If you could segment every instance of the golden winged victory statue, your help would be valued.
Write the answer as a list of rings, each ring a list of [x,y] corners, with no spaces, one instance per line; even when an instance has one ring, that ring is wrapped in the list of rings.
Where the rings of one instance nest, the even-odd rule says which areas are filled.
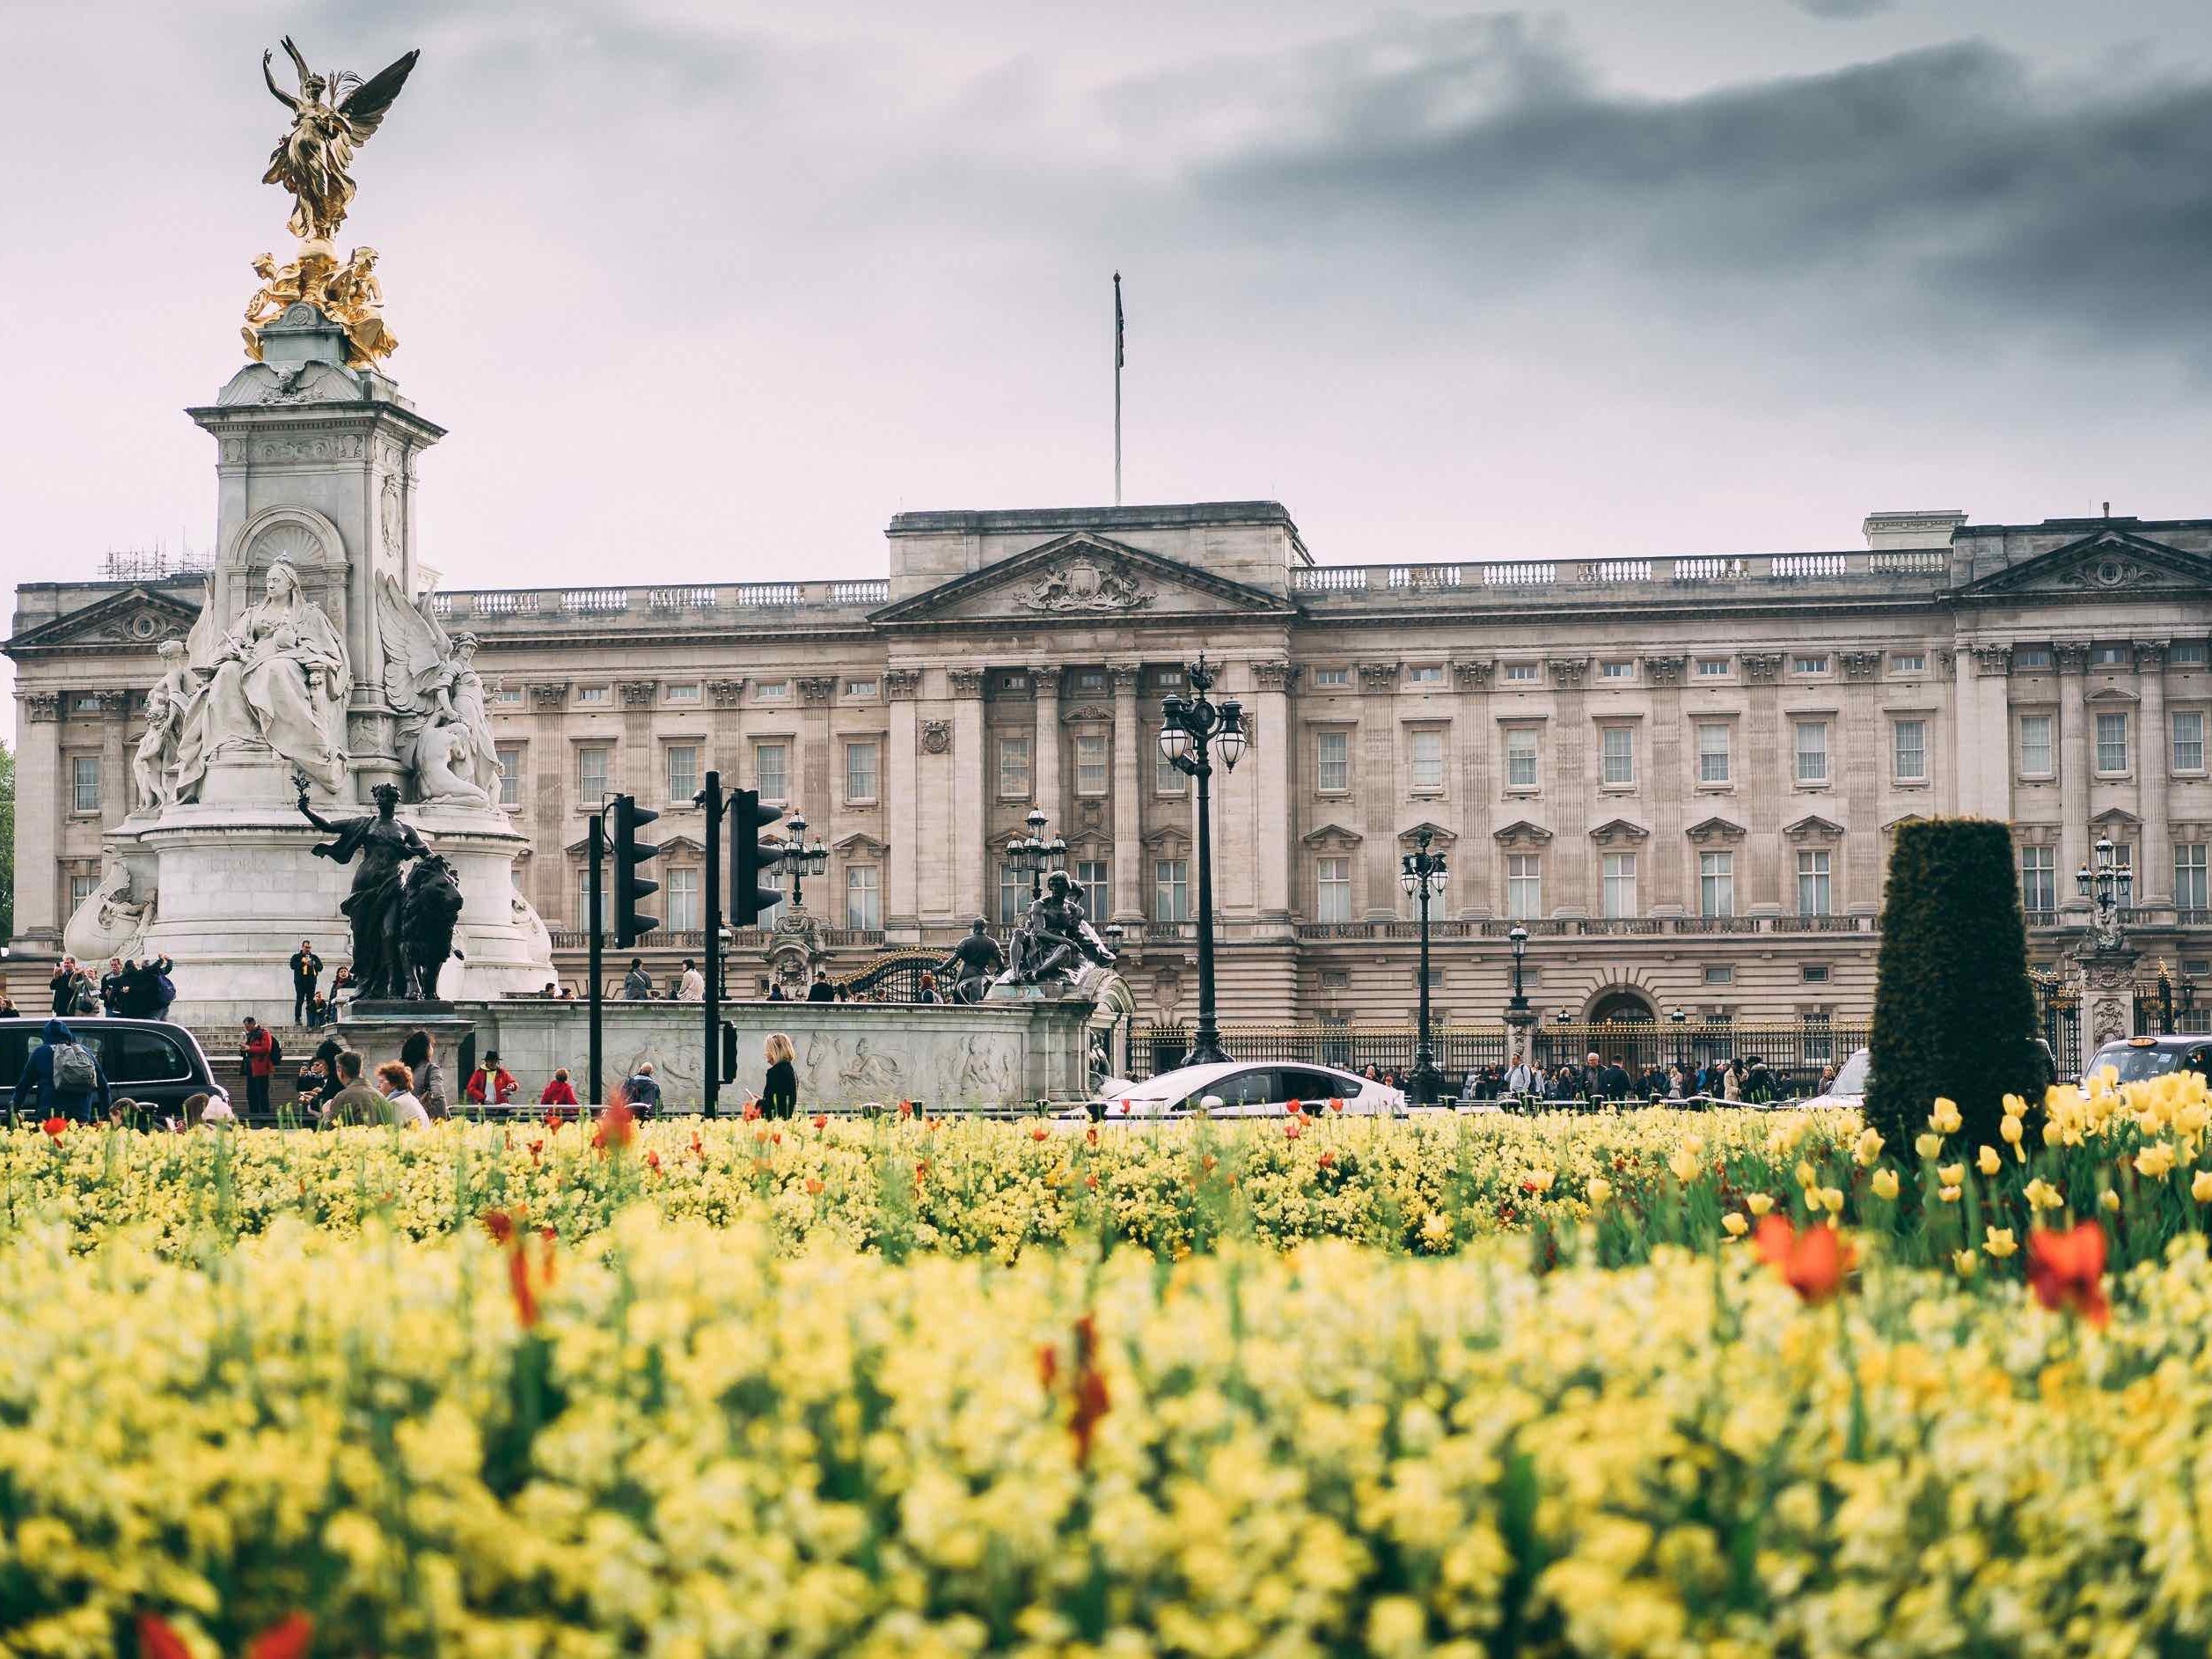
[[[253,263],[263,283],[248,304],[243,332],[248,357],[261,359],[260,331],[298,301],[314,305],[345,329],[352,345],[352,368],[373,367],[397,345],[381,318],[381,290],[371,273],[375,250],[360,249],[341,262],[333,242],[356,190],[349,169],[355,152],[374,135],[414,68],[420,53],[412,49],[365,82],[349,71],[314,72],[289,35],[281,42],[297,71],[298,93],[286,92],[271,72],[274,52],[263,53],[264,80],[272,94],[292,113],[292,126],[273,152],[263,182],[282,186],[295,200],[288,227],[301,242],[297,256],[281,266],[267,253]]]

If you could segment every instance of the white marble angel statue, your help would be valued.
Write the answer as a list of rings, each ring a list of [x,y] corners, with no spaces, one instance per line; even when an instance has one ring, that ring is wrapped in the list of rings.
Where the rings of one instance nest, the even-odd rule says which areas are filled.
[[[172,799],[194,800],[209,762],[231,745],[260,743],[330,793],[341,789],[348,772],[342,740],[346,701],[353,683],[343,644],[328,616],[305,595],[297,570],[288,560],[280,559],[267,570],[263,599],[244,611],[233,630],[209,637],[196,625],[187,653],[192,668],[210,674],[204,694],[187,719],[172,774]],[[211,611],[203,611],[201,623],[210,625]]]
[[[465,632],[450,637],[428,609],[408,603],[398,584],[387,576],[378,583],[377,603],[386,700],[399,717],[398,753],[414,772],[422,800],[490,806],[497,801],[501,776],[481,679],[474,665],[475,635]]]
[[[179,747],[196,715],[210,678],[190,666],[184,643],[168,639],[157,647],[165,671],[148,694],[145,705],[146,725],[133,759],[134,811],[143,815],[158,815],[174,798],[173,775]]]

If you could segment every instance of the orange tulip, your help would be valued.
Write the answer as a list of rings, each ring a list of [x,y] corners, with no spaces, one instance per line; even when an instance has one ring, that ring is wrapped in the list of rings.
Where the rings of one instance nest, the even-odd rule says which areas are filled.
[[[304,1612],[296,1611],[252,1639],[246,1651],[246,1659],[304,1659],[311,1646],[314,1627],[312,1620]]]
[[[2027,1278],[2033,1291],[2047,1309],[2076,1312],[2100,1328],[2106,1324],[2110,1312],[2102,1281],[2106,1261],[2107,1242],[2101,1226],[2094,1221],[2083,1221],[2068,1232],[2036,1231],[2028,1239]]]
[[[626,1149],[634,1139],[635,1114],[619,1094],[602,1112],[593,1136],[593,1145],[601,1150]]]
[[[1817,1304],[1833,1298],[1854,1265],[1854,1252],[1832,1226],[1815,1224],[1798,1234],[1785,1217],[1771,1214],[1762,1218],[1753,1237],[1756,1252],[1808,1303]]]

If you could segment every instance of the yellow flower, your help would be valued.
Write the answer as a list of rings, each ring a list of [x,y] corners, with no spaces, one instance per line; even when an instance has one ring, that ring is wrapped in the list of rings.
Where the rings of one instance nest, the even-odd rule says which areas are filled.
[[[1945,1186],[1962,1186],[1965,1173],[1965,1166],[1962,1163],[1939,1166],[1937,1172],[1939,1182]]]
[[[1932,1160],[1940,1155],[1944,1140],[1940,1134],[1931,1132],[1923,1132],[1915,1138],[1915,1149],[1919,1156],[1927,1160]]]
[[[1953,1261],[1956,1271],[1961,1278],[1973,1277],[1979,1266],[1979,1256],[1972,1249],[1961,1249],[1953,1252]]]
[[[2003,1110],[2006,1116],[2016,1119],[2024,1116],[2027,1109],[2025,1101],[2018,1095],[2008,1093],[2003,1097]]]
[[[1855,1159],[1863,1166],[1871,1167],[1879,1158],[1885,1144],[1884,1137],[1873,1127],[1870,1127],[1864,1129],[1858,1138],[1854,1151]]]
[[[1963,1119],[1954,1102],[1948,1097],[1937,1097],[1930,1119],[1930,1127],[1940,1134],[1946,1135],[1956,1133],[1962,1127]]]
[[[1586,1191],[1588,1201],[1593,1207],[1601,1207],[1609,1200],[1613,1190],[1611,1183],[1603,1177],[1593,1177],[1586,1183]]]
[[[1827,1208],[1840,1216],[1843,1207],[1844,1194],[1840,1188],[1829,1187],[1823,1190],[1821,1195]]]
[[[2107,1212],[2117,1213],[2121,1208],[2120,1197],[2116,1190],[2106,1188],[2100,1196],[2100,1204]]]
[[[2007,1116],[2002,1119],[1999,1126],[2001,1136],[2005,1141],[2017,1147],[2023,1139],[2024,1130],[2021,1119],[2014,1116]]]
[[[2024,1194],[2032,1210],[2056,1209],[2063,1207],[2065,1200],[2057,1190],[2047,1181],[2039,1177],[2030,1181],[2024,1190]]]
[[[1795,1177],[1800,1186],[1809,1190],[1816,1188],[1819,1182],[1818,1173],[1809,1162],[1801,1161],[1796,1165]]]
[[[1549,1168],[1535,1168],[1527,1171],[1523,1179],[1524,1187],[1537,1193],[1547,1193],[1552,1188],[1556,1172]]]
[[[1741,1237],[1748,1231],[1749,1224],[1742,1215],[1733,1212],[1723,1215],[1721,1224],[1725,1231],[1732,1238]]]
[[[1955,1203],[1960,1200],[1962,1187],[1956,1184],[1941,1186],[1938,1194],[1940,1201],[1946,1203]]]
[[[1753,1216],[1765,1216],[1772,1208],[1774,1200],[1771,1195],[1762,1193],[1754,1193],[1747,1198],[1747,1206]]]
[[[1900,1182],[1897,1171],[1892,1168],[1884,1168],[1876,1171],[1871,1180],[1871,1190],[1883,1200],[1894,1200],[1899,1194]]]
[[[1696,1157],[1685,1148],[1675,1149],[1668,1160],[1668,1167],[1678,1181],[1687,1184],[1696,1177],[1699,1168]]]
[[[1985,1230],[1984,1251],[1994,1259],[2003,1259],[2015,1253],[2018,1247],[2012,1230],[1987,1227]]]
[[[1995,1149],[1986,1144],[1978,1149],[1977,1167],[1984,1177],[1994,1177],[2000,1169],[1999,1156]]]
[[[2199,1171],[2194,1175],[2190,1189],[2192,1198],[2200,1204],[2212,1203],[2212,1171]]]
[[[2145,1148],[2134,1158],[2135,1167],[2140,1175],[2151,1178],[2161,1178],[2172,1171],[2176,1162],[2174,1149],[2168,1143],[2160,1141]]]

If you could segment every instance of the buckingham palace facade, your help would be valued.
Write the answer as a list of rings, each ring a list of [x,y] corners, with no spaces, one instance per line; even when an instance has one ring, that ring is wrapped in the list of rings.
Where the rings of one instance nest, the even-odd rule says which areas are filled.
[[[1080,510],[901,513],[890,524],[884,578],[442,591],[432,601],[449,629],[476,634],[494,716],[506,805],[531,842],[516,877],[572,980],[582,973],[587,816],[612,789],[658,810],[663,929],[644,952],[659,973],[699,951],[705,849],[693,796],[708,767],[802,816],[830,856],[801,896],[833,973],[899,945],[949,945],[978,914],[1000,924],[1029,894],[1003,850],[1041,809],[1095,921],[1124,928],[1124,974],[1142,1013],[1186,1017],[1196,1004],[1194,806],[1188,778],[1159,760],[1160,701],[1202,650],[1248,713],[1249,749],[1216,789],[1214,866],[1224,1019],[1403,1022],[1417,1003],[1417,943],[1396,863],[1420,830],[1450,855],[1450,888],[1434,911],[1433,1000],[1447,1020],[1494,1021],[1508,996],[1507,929],[1525,923],[1531,1002],[1570,1017],[1862,1017],[1871,1004],[1886,854],[1900,822],[1963,812],[2011,822],[2035,953],[2054,958],[2084,926],[2072,872],[2108,837],[2135,871],[2130,937],[2182,972],[2212,967],[2212,776],[2206,761],[2212,697],[2212,520],[2066,519],[1973,525],[1959,512],[1876,514],[1848,550],[1564,560],[1532,554],[1368,566],[1315,563],[1284,507],[1251,502]],[[58,951],[68,914],[102,878],[102,832],[122,816],[156,644],[189,628],[201,580],[180,574],[20,586],[12,632],[19,744],[13,952],[18,971]],[[765,968],[765,934],[736,942],[732,991]]]

